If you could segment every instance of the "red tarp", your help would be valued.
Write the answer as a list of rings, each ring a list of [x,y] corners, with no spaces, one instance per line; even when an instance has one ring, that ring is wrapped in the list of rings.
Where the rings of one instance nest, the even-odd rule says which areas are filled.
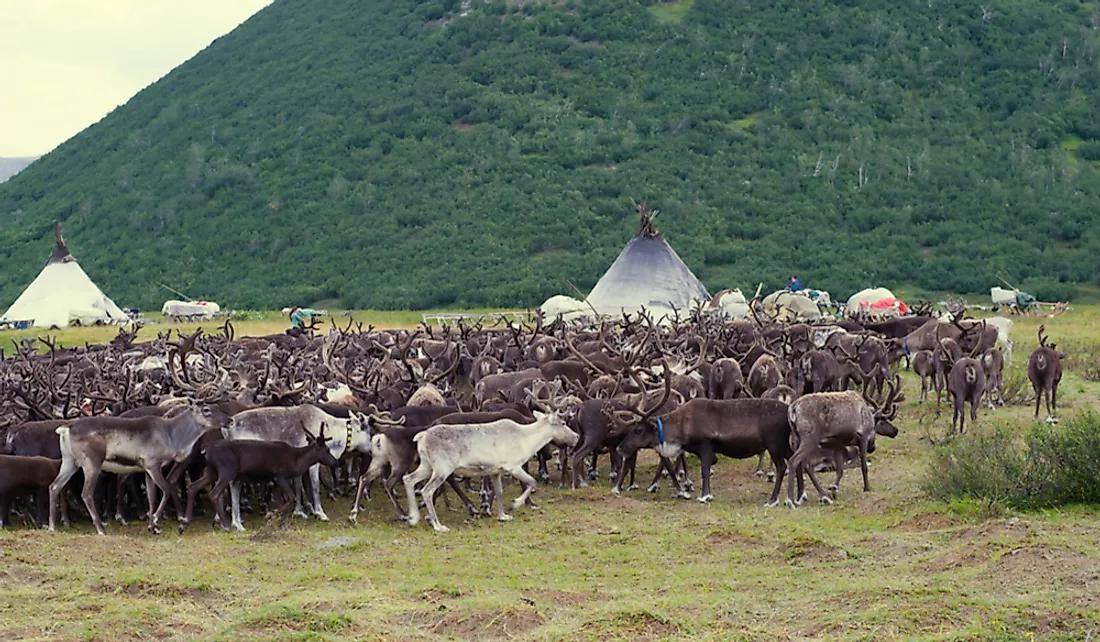
[[[898,306],[899,313],[902,315],[906,314],[907,310],[907,306],[904,302],[894,298],[887,297],[869,304],[870,309],[883,309],[890,308],[896,305]]]

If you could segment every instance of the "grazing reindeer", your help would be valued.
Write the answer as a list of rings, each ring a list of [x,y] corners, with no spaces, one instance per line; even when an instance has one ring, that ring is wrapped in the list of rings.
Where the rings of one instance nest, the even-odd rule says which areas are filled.
[[[1004,407],[1003,390],[1003,374],[1005,363],[1005,358],[1000,349],[995,347],[986,350],[981,359],[982,364],[986,379],[986,392],[989,409],[994,409],[994,392],[997,396],[997,402]]]
[[[1042,396],[1046,394],[1046,406],[1048,414],[1047,423],[1057,423],[1055,416],[1057,391],[1062,375],[1061,359],[1065,357],[1066,353],[1058,352],[1055,343],[1048,344],[1045,334],[1045,325],[1041,325],[1038,330],[1038,335],[1040,346],[1033,351],[1028,361],[1028,376],[1036,396],[1035,417],[1037,419]]]

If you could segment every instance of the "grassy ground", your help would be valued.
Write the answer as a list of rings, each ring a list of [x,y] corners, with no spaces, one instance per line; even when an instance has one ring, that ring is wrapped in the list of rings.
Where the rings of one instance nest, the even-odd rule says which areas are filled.
[[[396,523],[387,501],[376,495],[356,526],[346,522],[347,501],[330,507],[331,524],[295,520],[286,530],[264,525],[259,517],[246,516],[247,534],[216,533],[205,516],[183,536],[149,536],[141,525],[108,526],[108,538],[93,537],[87,524],[55,535],[19,528],[0,534],[0,627],[3,639],[394,640],[887,640],[1088,640],[1100,634],[1100,510],[1079,506],[1044,513],[1012,514],[976,503],[932,502],[921,490],[932,441],[945,439],[951,415],[916,406],[913,380],[906,380],[908,398],[898,440],[881,440],[871,468],[872,493],[861,493],[858,470],[846,473],[837,506],[763,509],[770,486],[751,476],[752,462],[724,460],[716,467],[713,505],[673,499],[667,484],[654,496],[638,490],[617,499],[608,492],[605,466],[597,486],[574,492],[545,485],[536,493],[542,512],[520,509],[514,522],[503,524],[441,509],[442,519],[455,530],[445,535]],[[1045,322],[1053,341],[1085,347],[1100,343],[1094,308],[1085,308]],[[1064,416],[1096,404],[1100,386],[1071,371],[1063,382]],[[980,411],[976,431],[1003,420],[1023,426],[1032,416],[1028,406]],[[1015,328],[1017,380],[1035,340],[1036,320],[1021,320]],[[654,460],[645,457],[638,467],[642,478],[652,475]]]

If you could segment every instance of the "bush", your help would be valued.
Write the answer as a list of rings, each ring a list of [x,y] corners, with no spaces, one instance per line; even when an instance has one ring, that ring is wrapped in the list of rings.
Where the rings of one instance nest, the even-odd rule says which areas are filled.
[[[1066,352],[1067,356],[1063,361],[1065,369],[1072,370],[1084,379],[1090,381],[1100,381],[1100,345],[1075,342],[1058,343],[1058,350]]]
[[[1094,473],[1100,466],[1100,417],[1090,411],[1057,426],[1033,424],[1022,437],[1006,425],[996,426],[992,430],[962,435],[936,449],[924,483],[925,489],[936,498],[944,500],[969,499],[1021,509],[1035,509],[1074,503],[1100,503],[1100,478]]]

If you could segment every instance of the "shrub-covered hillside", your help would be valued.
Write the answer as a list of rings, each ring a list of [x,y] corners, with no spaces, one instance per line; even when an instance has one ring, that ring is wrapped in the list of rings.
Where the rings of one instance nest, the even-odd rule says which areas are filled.
[[[1100,112],[1100,3],[1024,0],[983,5],[930,0],[796,1],[701,0],[654,4],[617,0],[551,2],[280,0],[0,187],[0,301],[11,301],[49,257],[52,221],[63,221],[71,247],[92,277],[122,305],[155,306],[168,295],[155,281],[236,307],[268,307],[335,299],[355,308],[533,304],[567,289],[564,279],[591,288],[637,226],[630,199],[646,199],[661,212],[657,225],[708,287],[780,285],[795,271],[808,283],[841,294],[873,283],[982,292],[1001,274],[1044,298],[1063,297],[1079,283],[1095,282],[1100,255]]]

